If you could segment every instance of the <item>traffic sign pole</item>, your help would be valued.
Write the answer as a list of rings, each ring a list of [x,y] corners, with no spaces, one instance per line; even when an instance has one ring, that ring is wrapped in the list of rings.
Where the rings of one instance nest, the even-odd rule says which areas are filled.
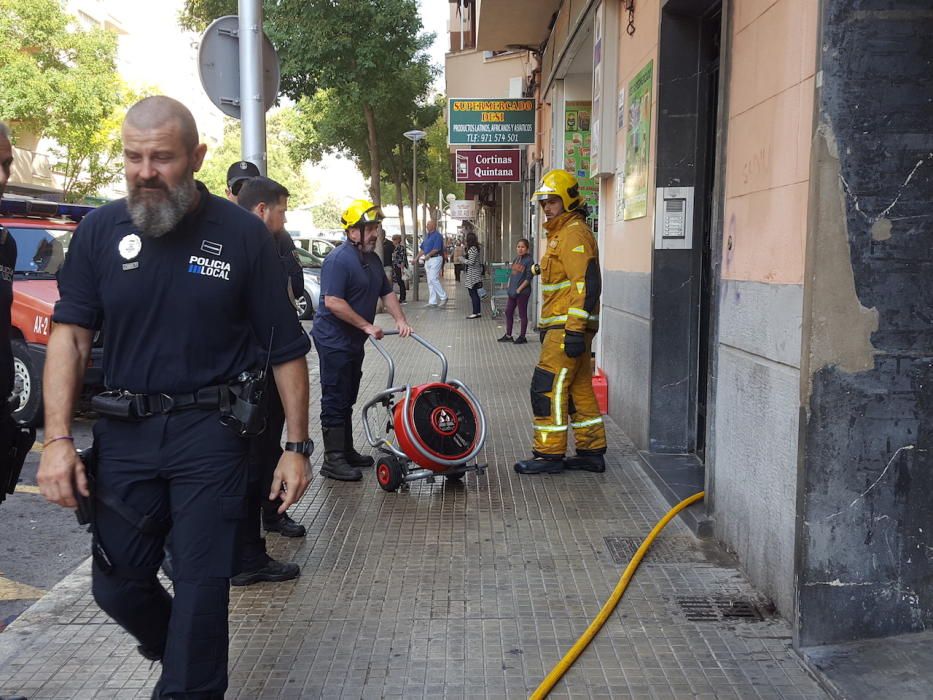
[[[264,176],[267,172],[265,105],[263,90],[263,53],[262,8],[261,0],[239,0],[239,55],[240,77],[241,145],[242,159],[254,163]]]

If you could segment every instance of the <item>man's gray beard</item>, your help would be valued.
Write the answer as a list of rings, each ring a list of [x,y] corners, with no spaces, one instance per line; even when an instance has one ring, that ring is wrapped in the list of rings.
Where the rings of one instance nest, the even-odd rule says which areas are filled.
[[[140,233],[146,237],[155,238],[163,236],[175,228],[187,212],[194,201],[197,191],[194,181],[190,180],[174,188],[169,188],[165,191],[167,195],[163,202],[149,202],[137,197],[135,188],[129,188],[127,202],[128,211],[134,224],[140,229]]]

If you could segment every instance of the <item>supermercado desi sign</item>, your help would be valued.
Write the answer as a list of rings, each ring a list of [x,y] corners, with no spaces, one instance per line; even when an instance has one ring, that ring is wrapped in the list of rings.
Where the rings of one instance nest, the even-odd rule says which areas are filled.
[[[521,151],[517,149],[505,149],[501,150],[485,149],[456,149],[456,182],[472,183],[495,182],[519,182],[521,178]]]
[[[448,108],[448,144],[453,145],[481,145],[486,144],[529,145],[535,143],[535,104],[533,99],[472,99],[450,98]]]

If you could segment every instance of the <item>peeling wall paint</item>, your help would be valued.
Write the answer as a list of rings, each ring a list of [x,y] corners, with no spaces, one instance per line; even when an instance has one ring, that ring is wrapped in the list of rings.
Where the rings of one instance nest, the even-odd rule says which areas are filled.
[[[818,95],[819,123],[813,145],[801,374],[801,442],[797,534],[797,641],[801,647],[925,630],[933,623],[933,317],[933,41],[933,14],[925,2],[894,0],[878,11],[870,0],[822,0],[822,84]]]

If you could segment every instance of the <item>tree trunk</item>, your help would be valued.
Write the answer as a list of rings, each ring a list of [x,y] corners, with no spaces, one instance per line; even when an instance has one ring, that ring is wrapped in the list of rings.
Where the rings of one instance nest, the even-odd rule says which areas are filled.
[[[402,180],[403,178],[401,170],[397,163],[393,169],[393,179],[396,191],[396,202],[399,213],[399,225],[403,243],[408,247],[408,242],[406,236],[406,230],[404,212],[404,195],[402,187]]]
[[[371,105],[363,104],[364,113],[366,118],[368,135],[367,138],[371,167],[371,173],[370,192],[374,203],[381,206],[381,168],[378,138],[376,127],[374,111]]]

